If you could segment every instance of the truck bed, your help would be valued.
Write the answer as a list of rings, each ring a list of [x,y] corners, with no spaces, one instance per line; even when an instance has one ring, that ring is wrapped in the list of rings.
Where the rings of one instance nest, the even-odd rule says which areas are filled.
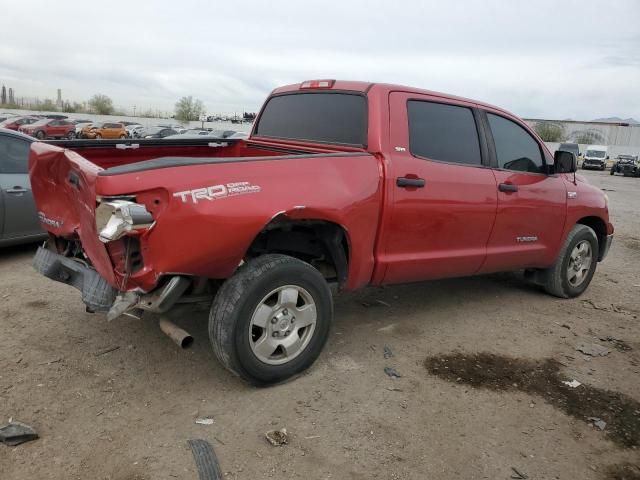
[[[278,147],[247,142],[242,139],[229,139],[208,137],[201,139],[137,139],[115,140],[80,140],[48,141],[47,143],[58,147],[76,152],[95,165],[103,169],[110,169],[138,163],[165,157],[184,158],[232,158],[261,157],[313,153],[323,151],[316,149],[302,150],[294,148]]]
[[[60,254],[77,251],[77,258],[90,263],[107,283],[121,291],[136,289],[151,291],[165,275],[178,273],[214,279],[225,279],[235,270],[257,235],[275,218],[321,218],[354,232],[349,240],[362,247],[363,257],[353,257],[349,286],[355,287],[369,282],[373,268],[373,248],[382,199],[380,166],[376,157],[360,149],[332,146],[297,146],[265,141],[225,140],[218,142],[210,139],[160,140],[34,142],[31,147],[29,170],[34,195],[42,224],[50,234],[50,248]],[[133,201],[144,206],[154,219],[153,225],[145,231],[106,243],[100,242],[96,225],[96,208],[101,202],[120,199]],[[140,259],[139,267],[131,268],[132,255]]]

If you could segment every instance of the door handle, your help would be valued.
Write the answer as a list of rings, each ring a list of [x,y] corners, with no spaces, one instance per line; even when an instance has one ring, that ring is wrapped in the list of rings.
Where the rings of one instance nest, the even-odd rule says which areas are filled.
[[[7,193],[16,194],[22,193],[26,193],[28,190],[24,188],[17,186],[13,186],[15,187],[6,190]]]
[[[518,191],[518,186],[513,184],[507,183],[500,183],[498,187],[499,191],[509,193]]]
[[[398,177],[396,183],[398,187],[406,187],[423,188],[425,185],[425,180],[421,178],[414,178]]]

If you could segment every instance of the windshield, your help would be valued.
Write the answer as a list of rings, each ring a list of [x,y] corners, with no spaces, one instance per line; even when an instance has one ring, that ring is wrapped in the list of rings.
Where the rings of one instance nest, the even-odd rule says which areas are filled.
[[[367,101],[365,96],[358,94],[329,92],[319,93],[297,93],[273,96],[267,102],[256,126],[255,132],[257,136],[325,143],[365,146],[367,131]]]
[[[588,157],[599,158],[604,158],[606,153],[605,151],[597,150],[587,150],[586,155],[584,155]]]
[[[30,125],[35,126],[39,126],[49,124],[47,123],[51,122],[51,119],[42,119]]]

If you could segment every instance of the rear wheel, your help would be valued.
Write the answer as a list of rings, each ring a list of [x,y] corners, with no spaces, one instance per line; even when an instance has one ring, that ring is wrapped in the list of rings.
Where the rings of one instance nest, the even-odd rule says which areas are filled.
[[[615,173],[615,169],[613,166],[610,171],[610,175],[614,175]]]
[[[102,135],[100,134],[96,134],[95,139],[102,139]]]
[[[75,132],[70,132],[67,134],[67,138],[70,140],[73,140],[74,139],[76,135],[75,136]]]
[[[37,131],[35,137],[41,140],[43,140],[45,137],[45,133],[42,131]]]
[[[123,139],[127,138],[128,137],[124,134],[123,134],[118,138]]]
[[[215,354],[225,367],[252,384],[263,386],[281,382],[307,369],[318,357],[328,338],[333,315],[333,304],[329,286],[318,270],[303,261],[284,255],[265,255],[252,260],[240,267],[236,274],[225,282],[218,292],[212,305],[209,320],[209,335]]]
[[[578,224],[572,229],[567,238],[556,262],[552,267],[541,272],[541,282],[545,290],[552,295],[563,298],[570,298],[579,296],[585,291],[592,279],[597,265],[599,244],[595,232],[589,226]]]

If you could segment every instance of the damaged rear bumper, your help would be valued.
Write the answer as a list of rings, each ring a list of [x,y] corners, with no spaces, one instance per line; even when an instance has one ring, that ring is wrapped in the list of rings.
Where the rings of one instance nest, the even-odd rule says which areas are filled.
[[[79,290],[82,295],[82,300],[91,311],[109,311],[116,297],[118,291],[113,287],[95,270],[80,262],[56,253],[43,247],[39,247],[33,260],[33,265],[36,271],[53,280],[67,284]]]
[[[132,291],[121,292],[109,284],[96,270],[81,262],[59,254],[45,248],[39,247],[32,264],[36,270],[48,278],[67,284],[81,291],[82,300],[90,311],[101,312],[108,312],[107,318],[112,319],[136,309],[157,313],[167,312],[180,298],[191,284],[191,280],[184,276],[175,276],[171,277],[159,287],[148,293],[140,293]]]

